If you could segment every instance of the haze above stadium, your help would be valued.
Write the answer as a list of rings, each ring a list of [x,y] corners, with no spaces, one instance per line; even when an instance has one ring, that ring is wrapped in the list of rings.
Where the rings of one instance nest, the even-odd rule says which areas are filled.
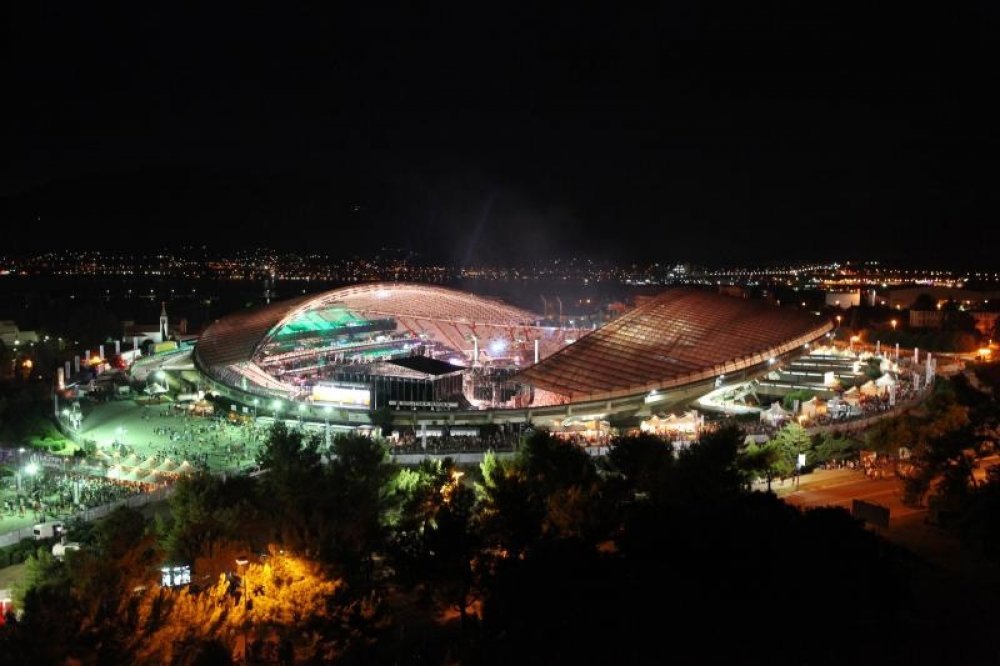
[[[994,33],[997,11],[986,3],[950,8],[948,14],[898,14],[891,10],[681,2],[654,11],[615,7],[613,11],[496,7],[430,11],[351,8],[326,14],[280,6],[269,12],[231,12],[207,6],[194,15],[140,5],[118,15],[88,6],[63,6],[52,12],[31,4],[12,7],[0,206],[7,252],[62,247],[144,248],[204,242],[221,247],[272,247],[349,254],[388,244],[457,264],[575,255],[627,261],[656,259],[731,262],[859,256],[894,261],[987,266],[999,237],[997,195],[991,181],[997,141],[990,110],[988,35]]]

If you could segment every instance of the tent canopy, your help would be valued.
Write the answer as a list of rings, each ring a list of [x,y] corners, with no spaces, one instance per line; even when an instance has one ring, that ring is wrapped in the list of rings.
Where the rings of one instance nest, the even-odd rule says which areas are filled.
[[[876,386],[881,387],[890,387],[896,385],[896,380],[889,373],[884,374],[876,380]]]

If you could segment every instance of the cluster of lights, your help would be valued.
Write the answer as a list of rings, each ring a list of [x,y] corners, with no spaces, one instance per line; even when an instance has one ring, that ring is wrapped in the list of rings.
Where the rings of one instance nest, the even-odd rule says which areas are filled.
[[[225,254],[211,254],[202,246],[180,250],[143,253],[88,251],[78,252],[72,262],[67,262],[63,253],[47,252],[25,257],[0,257],[0,276],[58,275],[64,276],[119,277],[151,276],[173,278],[257,281],[265,277],[260,268],[266,265],[268,275],[282,282],[321,282],[360,283],[374,281],[408,281],[428,283],[442,283],[457,279],[516,281],[559,281],[584,284],[608,282],[641,285],[757,285],[804,286],[831,289],[854,287],[886,287],[913,284],[933,286],[962,287],[971,282],[1000,282],[1000,272],[982,271],[957,272],[931,269],[911,270],[883,266],[875,261],[856,263],[849,262],[807,263],[756,267],[702,268],[680,263],[661,263],[621,265],[587,259],[557,259],[524,266],[483,265],[462,267],[417,263],[406,257],[383,256],[343,259],[320,253],[280,253],[267,249],[246,250]]]

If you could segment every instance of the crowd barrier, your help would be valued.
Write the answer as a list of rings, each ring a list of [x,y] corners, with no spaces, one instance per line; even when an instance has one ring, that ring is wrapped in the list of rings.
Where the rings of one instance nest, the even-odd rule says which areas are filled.
[[[103,517],[120,507],[138,508],[152,502],[162,501],[168,498],[173,494],[174,486],[163,486],[148,492],[135,495],[127,498],[74,513],[66,518],[45,518],[49,522],[56,520],[66,521],[75,518],[89,522]],[[33,525],[0,534],[0,547],[12,545],[25,538],[34,538]]]

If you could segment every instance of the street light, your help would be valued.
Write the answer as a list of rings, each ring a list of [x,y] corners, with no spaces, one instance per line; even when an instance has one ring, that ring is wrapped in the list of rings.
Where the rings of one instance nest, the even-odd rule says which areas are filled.
[[[248,587],[243,568],[249,564],[249,558],[245,555],[241,555],[236,557],[235,561],[237,565],[240,578],[241,592],[240,602],[245,606],[245,611],[249,609],[248,602]],[[247,652],[248,650],[248,631],[246,619],[244,619],[243,634],[243,660],[245,665],[248,660]]]
[[[28,477],[33,479],[40,469],[38,464],[34,462],[29,462],[24,468],[24,472]],[[31,489],[34,490],[34,482],[32,479],[31,485]]]
[[[253,403],[254,413],[254,418],[256,422],[257,414],[257,407],[259,403],[259,399],[258,398],[254,398],[252,402]]]
[[[895,331],[897,326],[898,322],[896,319],[892,319],[891,322],[890,321],[893,331]]]

